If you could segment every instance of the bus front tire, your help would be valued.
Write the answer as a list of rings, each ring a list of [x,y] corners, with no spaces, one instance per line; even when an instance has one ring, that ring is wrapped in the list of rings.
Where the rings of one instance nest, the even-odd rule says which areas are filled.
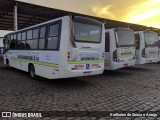
[[[35,80],[37,77],[35,73],[35,69],[33,65],[30,65],[29,68],[29,73],[32,79]]]

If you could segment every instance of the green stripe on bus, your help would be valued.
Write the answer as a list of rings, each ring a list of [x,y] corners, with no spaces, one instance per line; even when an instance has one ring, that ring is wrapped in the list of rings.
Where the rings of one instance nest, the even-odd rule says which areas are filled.
[[[158,54],[147,54],[147,56],[158,56]]]
[[[12,54],[12,52],[8,52],[5,54]]]
[[[95,63],[100,63],[104,61],[100,60],[94,61],[90,60],[86,60],[88,61],[79,61],[67,62],[70,64],[82,64]]]
[[[60,66],[58,64],[50,63],[49,63],[38,61],[27,60],[16,58],[12,58],[13,60],[17,60],[18,61],[31,63],[41,65],[52,67],[58,68]]]

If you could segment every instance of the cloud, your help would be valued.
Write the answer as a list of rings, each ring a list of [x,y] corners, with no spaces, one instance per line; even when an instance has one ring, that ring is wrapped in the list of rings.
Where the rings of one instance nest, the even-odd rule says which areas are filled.
[[[104,18],[127,22],[133,23],[150,26],[160,26],[160,4],[160,0],[129,0],[131,1],[123,0],[67,0],[67,3],[66,0],[47,0],[47,3],[46,0],[20,0],[23,1],[28,2],[34,4],[36,4],[48,7],[60,9],[70,11],[88,15],[91,15]]]
[[[136,23],[142,21],[146,19],[148,19],[159,15],[160,7],[159,8],[160,4],[160,1],[156,0],[147,0],[149,1],[145,1],[130,7],[130,12],[127,12],[129,13],[125,16],[125,20],[123,20],[127,22]]]
[[[109,6],[101,7],[96,6],[92,7],[92,11],[97,17],[101,17],[111,19],[115,19],[115,15],[110,11],[110,8],[113,6],[111,5],[107,5]]]
[[[160,12],[159,14],[160,8],[155,8],[157,9],[147,10],[146,12],[140,13],[139,14],[134,16],[127,20],[127,22],[129,22],[134,23],[139,22],[146,19],[154,17],[160,14]]]

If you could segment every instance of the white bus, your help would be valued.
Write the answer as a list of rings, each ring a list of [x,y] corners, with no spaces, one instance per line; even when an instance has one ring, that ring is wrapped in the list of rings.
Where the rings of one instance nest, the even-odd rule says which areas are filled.
[[[113,70],[121,68],[135,65],[135,45],[134,34],[133,30],[132,30],[128,28],[112,28],[114,29],[109,29],[105,31],[105,43],[106,41],[105,50],[105,70]]]
[[[40,24],[20,30],[16,32],[11,33],[5,36],[4,44],[5,52],[4,59],[4,63],[10,66],[30,73],[30,75],[34,80],[37,76],[41,76],[49,79],[64,78],[82,76],[94,75],[103,73],[104,69],[104,60],[105,38],[105,33],[104,24],[95,20],[88,18],[84,17],[76,16],[72,18],[69,16],[66,16],[59,18]]]
[[[139,31],[135,32],[136,50],[136,64],[143,64],[147,63],[158,62],[158,34],[156,32],[150,31]]]
[[[159,40],[158,43],[159,47],[158,56],[158,61],[160,61],[160,36],[158,36]]]

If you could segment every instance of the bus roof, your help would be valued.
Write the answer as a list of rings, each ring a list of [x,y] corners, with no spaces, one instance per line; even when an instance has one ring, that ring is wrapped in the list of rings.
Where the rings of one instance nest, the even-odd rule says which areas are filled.
[[[144,32],[150,32],[158,34],[157,33],[157,32],[149,30],[145,30],[143,31],[135,31],[135,33]]]
[[[56,21],[61,20],[61,19],[69,17],[70,16],[65,16],[58,18],[44,22],[39,24],[35,25],[22,29],[12,32],[11,32],[6,35],[12,34],[23,31],[33,28],[43,25]]]
[[[33,28],[43,25],[51,23],[55,21],[57,21],[65,18],[69,18],[71,16],[67,15],[69,16],[65,16],[54,19],[48,21],[35,25],[29,27],[23,28],[25,29],[20,29],[20,30],[8,33],[7,35],[12,34],[23,31]],[[100,24],[101,24],[103,23],[99,21],[92,18],[90,18],[82,16],[76,16],[74,17],[79,17],[84,19],[91,20]]]
[[[133,31],[131,28],[119,27],[117,28],[106,29],[105,31],[112,30],[128,30]]]

